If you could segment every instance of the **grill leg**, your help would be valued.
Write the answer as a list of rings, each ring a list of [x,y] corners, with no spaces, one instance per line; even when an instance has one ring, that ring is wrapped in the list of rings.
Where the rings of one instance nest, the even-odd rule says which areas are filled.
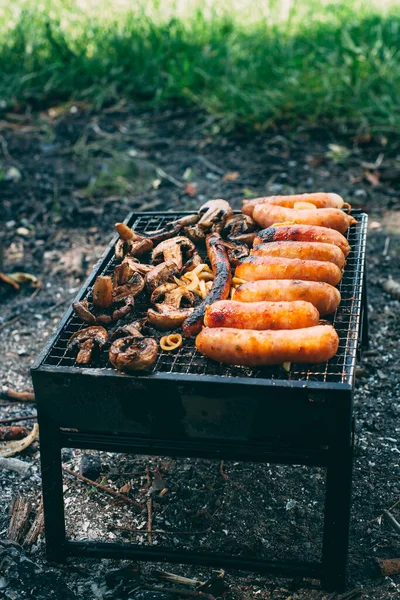
[[[344,591],[346,586],[350,515],[353,456],[353,444],[339,451],[335,449],[330,449],[327,469],[325,511],[322,562],[324,574],[322,584],[325,589],[335,591]]]
[[[62,485],[61,450],[59,430],[53,423],[42,417],[39,422],[42,483],[44,514],[46,546],[46,552],[49,559],[59,562],[63,561],[65,557],[65,553],[64,549],[66,540],[63,495]]]

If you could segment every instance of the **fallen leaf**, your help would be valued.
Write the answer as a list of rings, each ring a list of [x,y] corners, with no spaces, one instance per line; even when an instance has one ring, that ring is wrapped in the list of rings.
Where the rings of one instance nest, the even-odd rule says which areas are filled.
[[[197,195],[197,188],[195,184],[189,183],[188,183],[185,188],[185,193],[188,195],[193,197]]]
[[[11,278],[3,273],[0,272],[0,281],[2,281],[2,282],[12,286],[14,289],[19,290],[20,288],[20,286]]]
[[[37,438],[38,434],[38,424],[34,424],[33,428],[29,435],[24,438],[20,440],[15,441],[3,442],[0,443],[0,457],[9,457],[22,451],[31,445],[32,442]]]
[[[11,279],[18,284],[30,283],[32,287],[41,287],[41,283],[39,279],[35,276],[29,273],[21,272],[15,272],[10,274],[9,275],[10,280]]]
[[[228,182],[235,181],[240,177],[240,173],[236,171],[232,171],[234,172],[229,172],[225,173],[222,179],[223,182]]]
[[[365,177],[369,182],[372,186],[376,186],[380,184],[379,175],[377,170],[376,169],[373,173],[367,170],[364,173]]]
[[[350,156],[351,152],[347,147],[336,144],[329,144],[328,146],[329,150],[325,154],[326,157],[331,159],[335,162],[341,162]]]
[[[188,181],[191,179],[193,172],[191,168],[189,167],[190,168],[186,168],[183,175],[183,180]]]
[[[120,488],[119,492],[122,494],[129,495],[129,494],[131,490],[131,485],[129,483],[126,483]]]
[[[7,169],[5,176],[5,180],[10,181],[17,182],[21,180],[22,176],[20,171],[15,167],[11,167]]]
[[[248,188],[244,188],[243,191],[244,196],[247,197],[254,197],[256,194],[257,193]]]

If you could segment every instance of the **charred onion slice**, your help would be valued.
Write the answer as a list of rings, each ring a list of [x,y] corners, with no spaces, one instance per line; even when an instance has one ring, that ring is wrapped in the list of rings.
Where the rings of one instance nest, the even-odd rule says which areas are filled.
[[[182,345],[182,336],[179,334],[169,334],[171,335],[163,336],[160,340],[160,346],[163,351],[172,351],[178,348]]]
[[[113,342],[109,350],[109,360],[118,370],[125,371],[138,371],[148,369],[153,365],[156,360],[158,353],[158,346],[156,340],[152,338],[140,336],[130,336],[118,339]]]

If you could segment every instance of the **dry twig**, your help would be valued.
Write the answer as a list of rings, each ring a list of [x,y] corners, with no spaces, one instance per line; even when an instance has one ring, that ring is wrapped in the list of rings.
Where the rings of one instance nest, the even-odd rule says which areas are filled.
[[[148,535],[148,540],[151,545],[153,541],[152,534],[152,517],[153,519],[152,511],[152,507],[153,503],[151,498],[147,501],[147,505],[148,525],[147,529]]]
[[[20,392],[10,388],[1,393],[2,397],[15,402],[35,402],[35,396],[32,391],[28,391]]]
[[[181,597],[200,598],[207,600],[216,600],[214,596],[200,591],[195,591],[169,588],[158,586],[143,586],[142,589],[152,591],[163,592],[161,593],[180,595]]]
[[[117,492],[106,486],[100,484],[94,481],[87,478],[82,475],[71,470],[63,466],[62,470],[72,476],[105,492],[131,505],[137,507],[135,508],[143,509],[143,505],[135,501],[124,495]]]
[[[23,416],[12,417],[1,419],[0,420],[0,424],[5,424],[27,420],[36,419],[38,415],[34,414],[33,415]]]
[[[227,481],[228,481],[237,488],[243,492],[249,495],[249,492],[243,487],[239,484],[233,481],[224,471],[224,460],[221,460],[220,467],[220,473],[223,478]]]
[[[400,533],[400,524],[391,513],[389,510],[383,510],[383,515],[386,521],[399,533]]]

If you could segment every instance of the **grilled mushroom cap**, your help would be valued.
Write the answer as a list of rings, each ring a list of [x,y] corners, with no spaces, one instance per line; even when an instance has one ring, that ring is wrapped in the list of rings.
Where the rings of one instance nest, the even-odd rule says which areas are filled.
[[[77,364],[87,364],[91,359],[93,350],[96,346],[100,349],[108,342],[108,333],[102,326],[92,326],[79,331],[72,335],[68,342],[67,347],[68,349],[72,349],[78,345],[79,351],[76,360]]]
[[[181,273],[182,274],[192,270],[197,266],[203,263],[204,262],[200,255],[196,250],[191,257],[189,259],[183,266]]]
[[[186,227],[184,231],[189,238],[195,242],[200,242],[205,240],[206,233],[213,232],[220,233],[222,230],[227,219],[233,215],[233,211],[228,202],[222,199],[215,199],[207,202],[201,206],[198,212],[200,218],[196,225],[190,227]]]
[[[121,237],[117,242],[115,248],[115,254],[117,258],[121,260],[128,254],[132,256],[140,256],[152,250],[153,246],[153,242],[149,239],[137,233],[131,229],[124,223],[116,223],[115,228]]]
[[[229,241],[243,243],[250,245],[254,242],[255,232],[257,228],[257,224],[249,215],[241,214],[231,216],[227,219],[222,233],[224,237],[227,237]]]
[[[132,276],[126,282],[121,285],[117,285],[114,289],[113,294],[113,301],[118,302],[130,296],[130,297],[134,298],[143,290],[145,283],[144,278],[137,272],[133,272]]]
[[[147,316],[148,321],[156,328],[162,330],[167,330],[179,327],[182,323],[192,311],[192,307],[195,302],[195,297],[191,292],[183,287],[172,283],[168,283],[158,287],[153,293],[151,297],[151,301],[155,306],[157,310],[152,309],[148,309]]]
[[[165,240],[157,245],[152,252],[152,260],[156,263],[170,261],[170,260],[174,261],[180,271],[182,268],[183,262],[183,258],[189,258],[195,250],[194,243],[184,236],[179,236]]]
[[[162,284],[172,280],[173,276],[179,275],[179,271],[177,266],[174,261],[170,260],[171,261],[164,262],[152,268],[150,272],[146,274],[145,281],[147,291],[151,293],[158,287]]]
[[[95,324],[97,321],[95,316],[90,312],[87,299],[81,301],[77,301],[72,304],[72,307],[76,315],[83,321],[89,324]]]
[[[177,220],[172,222],[168,223],[165,228],[151,232],[147,232],[147,237],[151,239],[154,244],[157,244],[171,237],[176,235],[185,227],[191,225],[195,223],[200,219],[198,213],[193,215],[188,215]]]
[[[117,369],[125,371],[135,371],[147,369],[155,362],[158,352],[158,345],[155,339],[136,335],[118,339],[113,342],[109,350],[109,360]]]
[[[202,229],[207,231],[215,225],[220,225],[219,231],[221,231],[226,220],[233,215],[233,211],[228,202],[222,199],[217,199],[213,200],[210,200],[200,207],[199,214],[202,216],[198,222],[198,226]],[[218,231],[214,227],[213,227],[213,231]]]
[[[224,241],[223,244],[226,248],[228,259],[232,267],[236,267],[240,260],[248,256],[250,251],[249,247],[245,244],[234,243],[228,241]]]

